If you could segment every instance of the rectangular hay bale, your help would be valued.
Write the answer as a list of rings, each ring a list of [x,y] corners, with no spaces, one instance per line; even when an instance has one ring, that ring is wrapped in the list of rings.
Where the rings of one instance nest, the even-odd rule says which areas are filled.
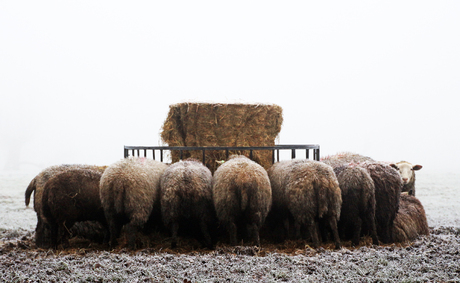
[[[230,104],[208,103],[179,103],[170,106],[168,116],[163,125],[161,133],[161,140],[171,146],[271,146],[275,145],[275,140],[281,130],[282,120],[282,109],[279,105],[253,104]],[[217,161],[226,160],[226,151],[206,151],[206,165],[213,173],[217,167]],[[253,159],[268,170],[272,163],[272,151],[266,150],[253,151]],[[184,152],[183,159],[191,157],[202,160],[202,151]],[[172,162],[179,162],[179,152],[171,152]],[[249,151],[243,152],[233,152],[229,154],[243,154],[249,157]]]

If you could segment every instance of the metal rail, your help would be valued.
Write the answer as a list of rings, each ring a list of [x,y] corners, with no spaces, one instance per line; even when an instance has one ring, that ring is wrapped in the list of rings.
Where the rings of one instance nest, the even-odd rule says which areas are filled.
[[[310,145],[286,145],[264,146],[243,147],[221,146],[198,147],[194,146],[124,146],[124,157],[126,158],[130,156],[130,150],[131,152],[131,156],[141,156],[141,151],[147,158],[147,151],[152,151],[153,159],[156,159],[155,151],[159,151],[160,155],[160,161],[163,163],[164,151],[180,151],[180,159],[182,159],[184,151],[193,151],[202,150],[202,160],[203,164],[206,164],[206,151],[211,150],[221,150],[226,152],[227,160],[229,156],[229,151],[250,151],[249,159],[253,159],[253,151],[258,150],[272,150],[272,163],[275,163],[275,155],[278,162],[280,160],[279,155],[280,150],[291,150],[291,158],[296,159],[296,150],[305,150],[305,155],[306,159],[310,159],[310,150],[313,150],[313,159],[319,161],[320,159],[320,146],[315,144]]]

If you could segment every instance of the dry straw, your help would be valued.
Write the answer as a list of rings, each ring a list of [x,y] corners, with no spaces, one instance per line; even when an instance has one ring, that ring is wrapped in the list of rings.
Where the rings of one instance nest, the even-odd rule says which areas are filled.
[[[283,119],[281,107],[277,105],[255,104],[229,104],[207,103],[178,103],[170,106],[170,110],[162,128],[161,137],[162,141],[170,146],[275,146],[275,140],[281,129]],[[206,151],[206,166],[213,172],[217,169],[217,161],[226,160],[226,153],[222,151]],[[260,164],[267,169],[272,163],[272,151],[253,151],[253,160]],[[202,151],[184,152],[183,159],[190,157],[202,159]],[[179,158],[179,152],[171,152],[172,162],[177,162]],[[234,152],[229,154],[241,154],[249,156],[249,152]]]

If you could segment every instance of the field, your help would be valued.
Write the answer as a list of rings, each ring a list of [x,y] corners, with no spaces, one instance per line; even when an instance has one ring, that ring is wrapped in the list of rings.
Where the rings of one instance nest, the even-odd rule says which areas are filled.
[[[131,252],[124,249],[110,250],[105,246],[78,239],[72,241],[71,248],[64,250],[45,250],[35,248],[33,241],[33,232],[36,222],[35,214],[32,208],[24,208],[24,191],[33,175],[4,174],[0,176],[0,281],[9,282],[127,282],[246,282],[250,281],[271,282],[283,281],[302,282],[460,282],[460,204],[458,200],[460,195],[459,178],[454,174],[431,174],[420,171],[417,180],[417,196],[425,207],[431,232],[430,236],[420,238],[412,243],[381,246],[374,246],[367,244],[353,249],[346,241],[342,249],[334,250],[330,244],[316,250],[311,249],[303,242],[290,242],[280,245],[274,245],[263,242],[261,248],[241,246],[232,247],[219,243],[214,251],[203,250],[184,240],[180,249],[174,251],[169,249],[167,241],[156,246]]]

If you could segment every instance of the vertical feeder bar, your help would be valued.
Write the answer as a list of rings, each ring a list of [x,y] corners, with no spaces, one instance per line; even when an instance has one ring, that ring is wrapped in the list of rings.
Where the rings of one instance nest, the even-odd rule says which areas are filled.
[[[291,159],[295,159],[296,156],[295,149],[292,149],[291,152]]]
[[[127,158],[129,155],[129,150],[125,148],[124,151],[124,158]]]
[[[163,149],[160,149],[160,159],[162,163],[163,161]]]
[[[306,152],[306,159],[309,159],[309,150],[307,147]]]
[[[252,161],[253,159],[253,151],[251,148],[249,157]]]
[[[202,152],[202,162],[205,166],[206,165],[205,158],[205,149],[203,149]]]
[[[152,149],[152,154],[153,160],[156,160],[155,155],[155,149]]]

